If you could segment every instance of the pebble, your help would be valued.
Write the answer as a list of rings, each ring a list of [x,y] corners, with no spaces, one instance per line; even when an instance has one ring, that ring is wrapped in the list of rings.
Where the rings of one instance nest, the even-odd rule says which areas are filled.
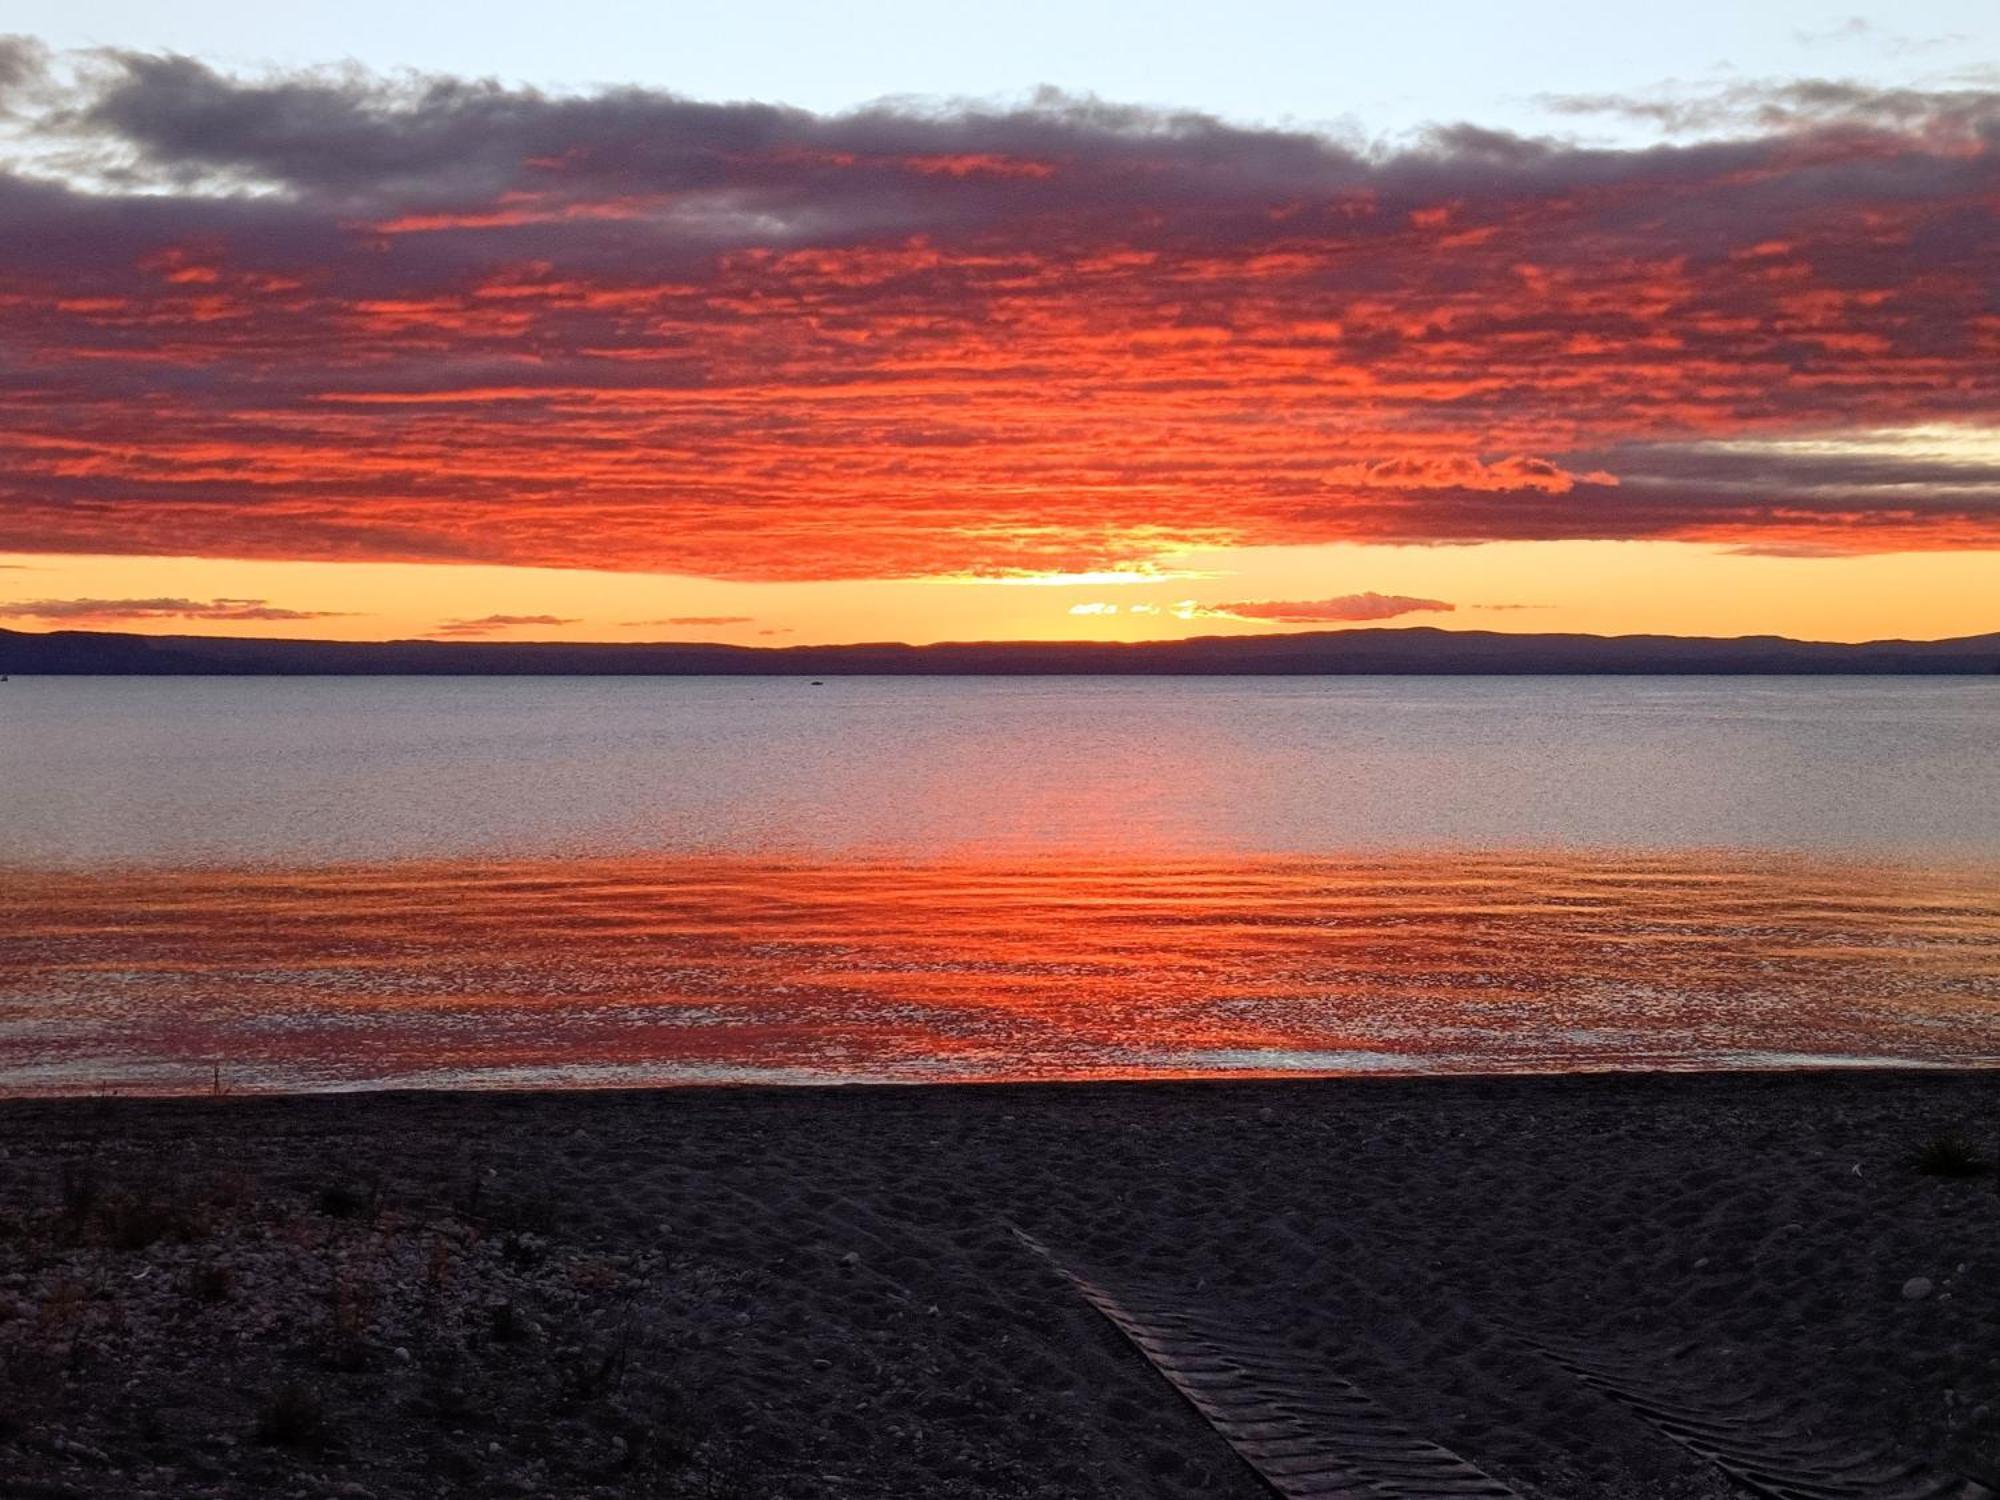
[[[412,1358],[410,1352],[407,1347],[398,1346],[393,1349],[393,1356],[397,1362],[408,1364]]]
[[[1930,1295],[1933,1290],[1934,1284],[1928,1277],[1918,1276],[1909,1279],[1903,1284],[1901,1295],[1906,1300],[1920,1300]]]

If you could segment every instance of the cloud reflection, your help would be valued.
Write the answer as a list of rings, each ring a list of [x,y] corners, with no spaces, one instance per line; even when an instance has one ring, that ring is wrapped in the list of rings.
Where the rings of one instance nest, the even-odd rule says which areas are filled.
[[[733,857],[243,870],[11,873],[0,877],[14,919],[0,941],[0,1087],[14,1092],[205,1089],[218,1065],[236,1088],[319,1088],[407,1084],[587,1086],[732,1080],[985,1080],[1277,1073],[1769,1065],[1769,1059],[1993,1062],[2000,1021],[2000,871],[1728,854],[1631,855],[1542,853],[1292,859],[775,862]]]

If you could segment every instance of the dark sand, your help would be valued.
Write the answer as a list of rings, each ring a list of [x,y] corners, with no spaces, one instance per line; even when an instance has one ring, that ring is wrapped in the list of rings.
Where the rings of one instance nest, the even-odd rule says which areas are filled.
[[[1916,1171],[1913,1153],[1940,1128],[1957,1128],[1989,1158],[2000,1143],[2000,1074],[1817,1074],[454,1095],[0,1103],[0,1494],[11,1496],[1259,1496],[1254,1473],[1009,1224],[1103,1284],[1188,1306],[1243,1332],[1298,1375],[1351,1382],[1397,1420],[1526,1495],[1579,1500],[1742,1494],[1722,1472],[1547,1355],[1572,1350],[1776,1441],[1836,1436],[1990,1479],[2000,1442],[2000,1197],[1992,1174],[1956,1180]]]

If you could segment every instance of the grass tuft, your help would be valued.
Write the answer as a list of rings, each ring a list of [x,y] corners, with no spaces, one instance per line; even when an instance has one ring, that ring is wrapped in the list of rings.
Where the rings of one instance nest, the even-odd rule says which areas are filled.
[[[374,1287],[344,1272],[336,1274],[329,1291],[327,1318],[322,1342],[321,1359],[327,1368],[345,1373],[354,1373],[366,1368],[371,1360],[369,1335],[379,1303],[379,1293]]]
[[[98,1213],[106,1238],[114,1249],[138,1252],[169,1236],[184,1243],[196,1237],[197,1227],[191,1215],[168,1197],[149,1192],[121,1194],[105,1199]]]
[[[1981,1176],[1989,1170],[1989,1165],[1978,1153],[1975,1147],[1961,1135],[1953,1131],[1939,1131],[1917,1150],[1912,1164],[1919,1174],[1948,1179],[1967,1179]]]
[[[290,1382],[276,1389],[260,1407],[255,1428],[256,1440],[267,1445],[298,1449],[314,1448],[320,1444],[324,1436],[324,1409],[318,1392],[298,1382]]]
[[[186,1287],[188,1295],[200,1302],[212,1304],[228,1301],[233,1295],[237,1285],[237,1274],[232,1267],[221,1264],[208,1264],[195,1269],[187,1278]]]
[[[66,1159],[61,1165],[59,1177],[59,1192],[62,1214],[67,1220],[80,1221],[88,1217],[99,1201],[103,1187],[103,1175],[97,1162],[88,1157]]]
[[[370,1190],[347,1182],[334,1182],[321,1188],[314,1200],[318,1211],[330,1218],[351,1219],[364,1216],[373,1217],[377,1201],[376,1194]]]
[[[488,1334],[493,1343],[507,1344],[521,1341],[526,1335],[525,1325],[513,1303],[509,1301],[501,1301],[488,1306]]]

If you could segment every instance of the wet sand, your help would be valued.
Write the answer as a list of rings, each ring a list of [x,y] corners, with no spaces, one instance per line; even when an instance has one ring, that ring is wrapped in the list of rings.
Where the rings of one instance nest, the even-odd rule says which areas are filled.
[[[1689,1412],[1793,1474],[1842,1443],[1941,1475],[1988,1477],[2000,1457],[2000,1196],[1993,1176],[1928,1176],[1912,1159],[1939,1130],[1958,1130],[1988,1159],[2000,1145],[2000,1074],[1816,1073],[1420,1079],[16,1102],[0,1103],[0,1492],[24,1495],[1254,1496],[1268,1492],[1247,1464],[1063,1273],[1230,1336],[1293,1387],[1360,1391],[1389,1430],[1437,1444],[1515,1494],[1565,1500],[1739,1495],[1724,1466],[1672,1438],[1661,1410]]]

